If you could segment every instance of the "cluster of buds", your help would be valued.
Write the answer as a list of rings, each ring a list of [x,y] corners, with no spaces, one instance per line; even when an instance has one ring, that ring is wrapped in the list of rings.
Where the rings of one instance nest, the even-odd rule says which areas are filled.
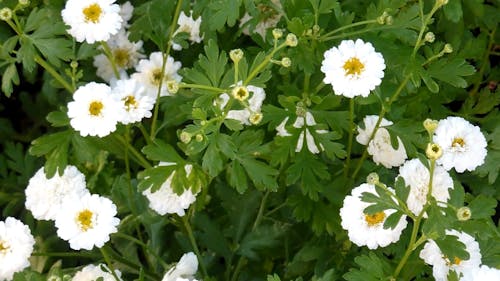
[[[393,23],[393,17],[386,12],[388,11],[384,11],[383,14],[376,19],[378,24],[383,25],[392,25]]]

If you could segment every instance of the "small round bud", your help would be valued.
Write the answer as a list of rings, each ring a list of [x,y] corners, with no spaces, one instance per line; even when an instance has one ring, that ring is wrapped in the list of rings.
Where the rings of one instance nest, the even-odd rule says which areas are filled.
[[[366,179],[366,182],[369,184],[375,185],[379,183],[379,177],[377,173],[373,172],[369,174]]]
[[[202,120],[200,123],[201,126],[205,126],[207,123],[207,121],[206,120]]]
[[[307,112],[305,108],[298,104],[296,108],[296,115],[300,117],[305,117]]]
[[[424,39],[425,41],[430,43],[434,42],[435,38],[435,36],[433,32],[427,32],[425,35]]]
[[[181,141],[182,142],[186,144],[190,142],[192,137],[193,136],[189,133],[184,131],[182,132],[181,133],[179,137]]]
[[[320,26],[315,24],[312,29],[315,34],[319,32],[320,30]]]
[[[448,0],[437,0],[436,3],[438,6],[443,6],[447,4],[448,2]]]
[[[443,52],[446,53],[451,53],[453,52],[453,48],[451,44],[448,43],[444,45]]]
[[[470,219],[472,214],[470,208],[464,206],[458,209],[456,215],[459,221],[466,221]]]
[[[298,42],[298,40],[295,34],[291,33],[289,33],[286,38],[286,42],[285,40],[286,45],[290,47],[294,47],[297,46]]]
[[[28,0],[19,0],[18,3],[23,6],[28,6],[30,3],[30,1]]]
[[[392,25],[394,21],[393,17],[389,15],[385,20],[385,24],[388,25]]]
[[[272,30],[272,33],[275,40],[276,38],[276,40],[282,37],[283,36],[283,32],[282,29],[276,28]]]
[[[201,134],[196,134],[195,139],[197,142],[200,142],[204,140],[204,136]]]
[[[5,21],[7,21],[11,19],[12,17],[12,11],[10,8],[6,7],[5,7],[0,10],[0,20]]]
[[[232,61],[236,63],[237,63],[242,59],[244,54],[242,50],[240,49],[232,49],[229,54]]]
[[[71,60],[70,67],[74,69],[78,68],[78,64],[79,65],[77,61],[73,60],[72,62]]]
[[[262,120],[263,118],[263,114],[259,112],[254,112],[254,114],[253,112],[249,118],[250,123],[254,125],[255,125],[259,124]]]
[[[234,88],[233,88],[232,92],[232,96],[236,99],[242,101],[246,100],[249,97],[249,93],[246,87],[244,86],[238,86]]]
[[[442,156],[442,152],[443,153],[441,148],[438,144],[432,143],[427,144],[426,155],[430,160],[436,160],[438,159]]]
[[[429,134],[433,134],[437,127],[439,123],[438,121],[427,118],[423,123],[424,128],[428,131]]]
[[[168,80],[166,83],[167,91],[171,94],[175,94],[177,93],[179,89],[179,85],[177,81],[173,80]]]
[[[281,64],[282,66],[286,68],[290,67],[291,65],[291,59],[288,57],[284,57],[283,59],[282,57]]]
[[[386,19],[388,15],[388,14],[385,10],[382,15],[377,18],[377,23],[381,24],[382,25],[384,24]]]

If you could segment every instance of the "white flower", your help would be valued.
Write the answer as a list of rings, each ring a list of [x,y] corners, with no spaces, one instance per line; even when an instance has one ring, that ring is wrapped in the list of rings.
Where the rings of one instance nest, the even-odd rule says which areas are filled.
[[[356,141],[361,144],[363,145],[367,145],[369,141],[371,135],[376,125],[377,119],[378,121],[378,116],[376,115],[368,115],[364,117],[363,121],[364,125],[364,129],[358,126],[357,128],[358,134],[356,137]],[[393,125],[393,122],[390,121],[384,118],[383,117],[379,126],[379,128]]]
[[[56,215],[60,212],[61,206],[69,198],[80,198],[89,192],[86,188],[85,176],[74,166],[69,165],[65,169],[62,176],[57,173],[50,179],[47,178],[43,167],[39,169],[33,177],[29,180],[29,184],[25,190],[26,200],[25,204],[26,208],[32,212],[34,218],[40,220],[55,220]]]
[[[146,94],[144,87],[135,80],[131,79],[125,80],[118,80],[115,86],[112,90],[112,95],[121,102],[123,112],[119,121],[124,124],[127,124],[141,121],[142,119],[151,117],[151,111],[154,106],[156,100],[152,97]]]
[[[331,84],[336,95],[342,95],[349,98],[357,96],[367,97],[374,88],[381,84],[381,80],[384,76],[385,63],[383,57],[380,53],[376,52],[371,43],[364,43],[360,38],[355,41],[349,40],[343,40],[339,46],[326,51],[322,62],[321,71],[325,74],[324,83]]]
[[[419,159],[413,159],[405,162],[399,169],[399,176],[403,178],[406,185],[410,187],[410,191],[406,202],[410,210],[416,215],[420,213],[427,201],[428,188],[430,177],[429,170],[421,163]],[[453,188],[453,180],[444,168],[436,164],[434,171],[432,186],[432,195],[438,203],[446,203],[450,197],[448,189]]]
[[[313,127],[317,125],[317,124],[313,116],[310,112],[306,112],[304,116],[298,116],[293,125],[294,128],[300,128],[304,129],[299,134],[296,147],[295,152],[300,152],[303,147],[305,142],[308,149],[312,154],[317,154],[325,148],[320,143],[319,147],[318,147],[314,138],[309,129],[309,127]],[[286,123],[287,123],[289,118],[287,116],[276,128],[278,136],[287,137],[292,136],[285,127]],[[314,131],[318,134],[323,134],[329,132],[325,130],[318,129]]]
[[[136,80],[144,85],[148,94],[156,99],[160,82],[163,79],[160,96],[168,96],[172,94],[168,92],[166,81],[173,80],[180,82],[182,78],[177,72],[181,67],[181,63],[175,61],[172,57],[168,56],[165,67],[164,77],[161,77],[161,73],[163,60],[163,56],[161,52],[154,52],[150,54],[149,60],[145,59],[140,60],[138,65],[136,67],[136,73],[132,74],[131,78]]]
[[[71,126],[77,131],[79,131],[81,136],[88,136],[86,135],[103,137],[116,130],[116,125],[120,117],[120,112],[121,104],[111,96],[111,88],[105,84],[92,82],[80,87],[79,87],[73,95],[74,101],[68,103],[68,116],[71,120],[70,121]]]
[[[135,67],[137,64],[139,59],[145,56],[141,53],[143,43],[142,41],[134,42],[129,42],[128,35],[123,29],[120,32],[110,38],[107,42],[114,59],[116,67],[121,77],[122,78],[127,76],[126,70]],[[104,80],[104,81],[109,82],[117,78],[113,70],[112,65],[108,58],[104,54],[100,54],[94,57],[93,65],[97,68],[96,74]]]
[[[31,256],[35,242],[34,238],[31,233],[29,227],[25,225],[20,221],[12,217],[7,217],[5,221],[0,221],[0,280],[12,280],[14,273],[19,272],[30,265],[28,258]]]
[[[421,251],[419,256],[428,264],[433,265],[433,275],[436,281],[446,281],[449,271],[452,270],[458,273],[462,273],[470,270],[475,267],[478,267],[481,263],[481,255],[479,245],[472,236],[464,232],[460,232],[455,230],[446,230],[446,235],[452,235],[458,237],[458,240],[465,245],[465,249],[470,256],[468,260],[461,260],[456,257],[448,257],[444,256],[437,244],[432,240],[428,240]]]
[[[60,238],[69,242],[72,249],[77,250],[83,249],[90,250],[95,246],[99,248],[103,246],[109,239],[109,235],[116,232],[120,220],[114,216],[117,214],[117,209],[111,200],[96,194],[92,195],[88,194],[78,200],[69,200],[64,203],[59,214],[56,216],[55,225],[57,229],[57,234]]]
[[[132,18],[133,14],[134,6],[128,1],[120,5],[120,9],[119,14],[121,17],[123,21],[122,27],[129,27],[128,21]]]
[[[248,103],[245,109],[237,110],[229,110],[225,118],[237,120],[245,125],[251,125],[252,123],[251,118],[254,114],[261,113],[262,104],[266,96],[264,89],[256,86],[249,85],[245,87],[247,93],[252,95],[248,98],[244,98],[240,103]],[[228,104],[230,97],[227,93],[222,93],[218,98],[219,100],[214,102],[214,104],[218,104],[219,108],[222,109]],[[237,86],[239,88],[240,81]]]
[[[469,270],[463,272],[463,277],[459,280],[462,281],[496,281],[500,280],[500,269],[489,267],[485,265],[481,265],[480,267],[475,267]]]
[[[433,141],[439,145],[442,148],[443,154],[436,162],[441,165],[447,170],[454,168],[457,172],[461,173],[465,171],[465,170],[472,171],[477,167],[483,164],[487,153],[486,148],[487,144],[486,140],[479,127],[473,125],[466,120],[460,117],[449,117],[443,120],[440,120],[434,134]]]
[[[361,200],[362,194],[365,192],[376,194],[375,186],[370,184],[362,184],[352,190],[351,195],[346,196],[343,202],[343,207],[340,209],[341,223],[342,228],[348,231],[348,237],[353,243],[359,246],[366,246],[370,249],[375,249],[379,247],[384,247],[394,242],[398,241],[402,232],[407,226],[406,216],[404,214],[397,224],[394,229],[384,229],[383,226],[388,216],[397,211],[395,210],[386,210],[370,215],[364,214],[364,209],[372,204]]]
[[[196,274],[198,266],[198,262],[197,258],[195,254],[190,252],[183,255],[177,264],[168,271],[163,277],[162,281],[182,281],[180,280],[196,281],[193,276]]]
[[[84,268],[79,271],[75,273],[74,278],[73,276],[72,281],[84,281],[97,280],[98,278],[102,278],[102,281],[116,281],[114,277],[111,273],[111,270],[104,264],[99,264],[96,266],[92,264],[85,266]],[[121,278],[121,273],[119,270],[115,269],[115,273],[117,277]],[[105,268],[106,271],[103,271],[102,268]]]
[[[194,20],[193,15],[193,11],[190,11],[190,16],[188,17],[182,10],[178,19],[177,23],[180,27],[175,31],[174,36],[179,33],[183,32],[189,34],[189,40],[193,43],[200,43],[202,39],[202,36],[200,36],[200,27],[202,19],[201,16]],[[173,43],[172,48],[175,50],[180,50],[183,48],[178,44]]]
[[[107,41],[110,37],[118,32],[122,25],[122,18],[119,14],[120,9],[119,5],[113,4],[115,0],[68,0],[64,8],[61,13],[65,23],[70,26],[68,33],[72,35],[79,43],[85,41],[90,44],[91,44],[97,41]]]
[[[149,188],[143,191],[143,195],[145,195],[149,201],[149,207],[159,214],[161,215],[177,213],[180,217],[185,215],[185,211],[196,199],[196,194],[193,194],[191,190],[185,190],[181,195],[177,195],[173,190],[172,185],[172,179],[174,175],[175,170],[167,179],[162,185],[159,189],[154,192]],[[193,166],[187,164],[184,168],[187,175],[189,175]],[[160,162],[159,165],[164,166],[176,165],[175,163],[167,162]]]
[[[252,33],[257,33],[265,40],[267,30],[276,27],[282,16],[282,14],[279,10],[283,9],[281,3],[279,0],[271,0],[272,5],[258,4],[257,7],[259,11],[259,20],[254,29],[252,29]],[[251,35],[248,23],[254,18],[247,13],[246,12],[240,20],[239,28],[244,27],[242,31],[244,35]]]

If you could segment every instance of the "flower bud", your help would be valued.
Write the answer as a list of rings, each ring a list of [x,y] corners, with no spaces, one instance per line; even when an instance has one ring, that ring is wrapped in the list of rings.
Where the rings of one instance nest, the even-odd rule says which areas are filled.
[[[317,34],[320,30],[320,26],[316,24],[314,24],[312,29],[314,34]]]
[[[389,15],[385,20],[385,24],[388,25],[392,25],[394,21],[393,17]]]
[[[428,131],[429,134],[433,134],[437,127],[439,123],[438,122],[438,121],[427,118],[423,123],[424,128]]]
[[[375,185],[379,183],[379,177],[377,173],[373,172],[369,174],[366,179],[366,182],[369,184]]]
[[[236,63],[238,63],[243,57],[244,52],[240,49],[232,49],[229,54],[232,61]]]
[[[23,6],[28,6],[30,3],[30,1],[28,0],[19,0],[18,3]]]
[[[298,40],[295,34],[291,33],[289,33],[286,38],[286,42],[285,40],[286,45],[290,47],[294,47],[297,46],[298,42]]]
[[[233,88],[232,92],[231,92],[233,97],[238,100],[242,101],[246,100],[249,96],[249,93],[246,87],[244,86],[237,86]]]
[[[439,159],[442,155],[442,153],[443,153],[441,148],[438,144],[432,143],[427,144],[426,155],[430,160],[435,160]]]
[[[250,123],[254,125],[256,125],[260,123],[263,117],[263,114],[259,112],[254,112],[254,114],[253,112],[249,118]]]
[[[448,2],[448,0],[436,0],[436,3],[439,7],[442,6],[446,5]]]
[[[192,137],[193,136],[189,133],[184,131],[182,132],[181,133],[179,137],[181,141],[182,142],[186,144],[190,142]]]
[[[175,94],[177,93],[179,89],[179,85],[177,81],[173,80],[168,80],[166,83],[167,91],[171,94]]]
[[[459,221],[466,221],[470,219],[472,214],[470,208],[464,206],[458,209],[456,215]]]
[[[382,15],[378,17],[377,18],[377,24],[378,22],[381,26],[382,25],[384,24],[386,19],[388,15],[388,14],[385,10]]]
[[[272,30],[272,33],[275,40],[276,38],[276,40],[282,37],[283,36],[283,32],[282,29],[276,28]]]
[[[446,53],[451,53],[453,52],[453,48],[451,44],[448,43],[444,45],[443,52]]]
[[[425,35],[424,40],[427,42],[431,43],[435,41],[435,36],[433,32],[427,32]]]
[[[198,143],[199,142],[203,141],[204,137],[202,134],[196,134],[195,139]]]
[[[0,20],[5,21],[7,21],[11,19],[12,17],[12,11],[10,8],[6,7],[5,7],[0,10]]]
[[[290,67],[291,65],[291,59],[288,57],[284,57],[283,59],[282,57],[281,64],[282,66],[286,68]]]
[[[70,67],[74,69],[78,68],[78,64],[79,65],[77,61],[73,60],[72,60],[70,64]]]

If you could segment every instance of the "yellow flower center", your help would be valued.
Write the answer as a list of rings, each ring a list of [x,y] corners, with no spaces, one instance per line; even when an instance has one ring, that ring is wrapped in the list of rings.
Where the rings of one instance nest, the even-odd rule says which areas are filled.
[[[360,75],[364,69],[365,67],[363,63],[357,58],[356,57],[352,57],[344,63],[343,67],[345,71],[345,74],[346,76],[351,75]]]
[[[245,86],[239,86],[234,89],[232,93],[234,98],[239,99],[237,100],[243,101],[247,99],[249,95],[249,93]]]
[[[462,260],[457,257],[454,257],[453,264],[458,265],[460,264]]]
[[[115,61],[116,64],[121,68],[125,68],[127,67],[129,63],[129,59],[130,55],[127,49],[115,49],[113,53]]]
[[[129,111],[133,108],[137,108],[138,106],[137,100],[136,100],[134,96],[130,95],[123,99],[124,103],[125,106],[127,111]]]
[[[377,225],[384,221],[384,220],[386,216],[384,212],[378,212],[374,214],[365,214],[365,221],[367,222],[368,226],[372,227]]]
[[[98,116],[100,115],[102,110],[104,106],[103,105],[100,101],[94,101],[90,103],[89,108],[89,113],[93,116]]]
[[[152,84],[157,85],[159,85],[162,77],[161,73],[161,69],[156,69],[152,71],[151,80]]]
[[[85,21],[88,22],[96,23],[98,22],[101,15],[102,11],[101,7],[96,3],[95,3],[93,4],[92,4],[83,9],[83,13],[85,17]]]
[[[90,210],[86,209],[80,212],[79,212],[76,219],[78,224],[79,225],[81,230],[85,232],[89,229],[93,228],[92,217],[93,219],[93,214]]]
[[[10,248],[7,244],[7,242],[5,241],[0,240],[0,254],[5,254],[8,250]]]
[[[458,137],[456,138],[454,138],[452,142],[452,147],[459,148],[463,148],[465,146],[465,142],[462,138]]]

